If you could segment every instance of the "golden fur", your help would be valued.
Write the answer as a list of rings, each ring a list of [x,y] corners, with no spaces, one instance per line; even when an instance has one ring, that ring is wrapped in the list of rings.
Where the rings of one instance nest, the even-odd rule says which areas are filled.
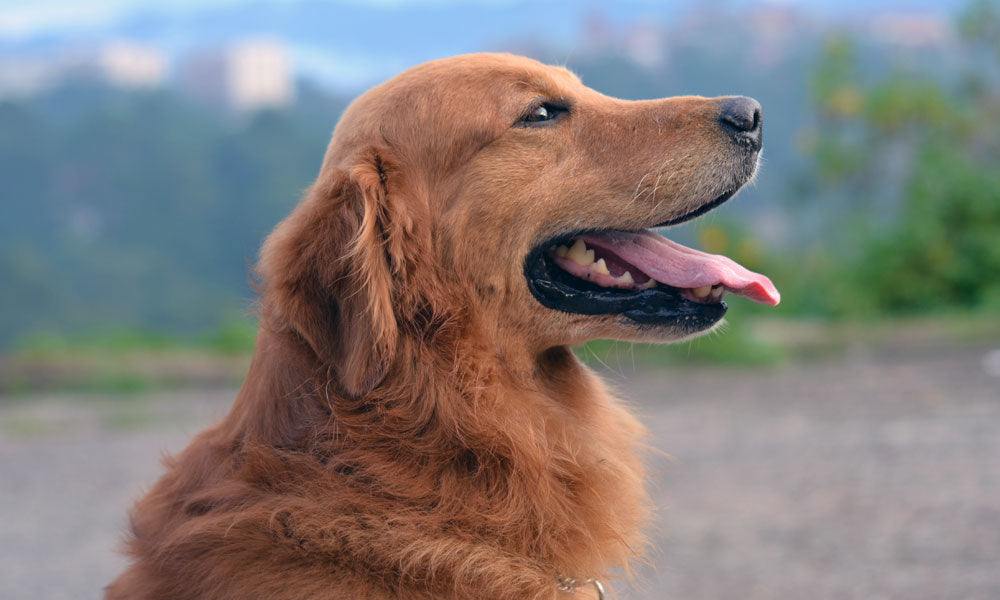
[[[613,316],[577,315],[546,309],[532,298],[524,280],[523,259],[532,247],[553,236],[587,227],[641,228],[690,212],[734,185],[727,177],[728,142],[717,126],[717,100],[690,97],[628,103],[587,89],[571,72],[518,57],[484,53],[423,64],[365,93],[345,113],[334,134],[317,181],[297,208],[269,236],[260,255],[260,331],[251,368],[229,415],[167,461],[167,473],[133,510],[128,551],[134,562],[107,590],[108,599],[451,599],[538,600],[571,597],[557,590],[557,576],[603,577],[642,553],[640,529],[648,510],[637,452],[644,430],[567,347],[594,337],[676,340],[677,331],[629,327]],[[573,121],[555,128],[511,127],[537,98],[569,99],[574,105]]]

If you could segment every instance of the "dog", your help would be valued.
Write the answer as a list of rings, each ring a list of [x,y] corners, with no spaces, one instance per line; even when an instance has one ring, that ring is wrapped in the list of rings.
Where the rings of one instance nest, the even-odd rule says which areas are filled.
[[[107,599],[437,599],[544,600],[603,596],[600,581],[642,556],[649,507],[640,457],[644,428],[568,348],[594,338],[670,342],[706,333],[724,319],[726,292],[774,305],[780,298],[771,281],[724,258],[685,248],[648,230],[687,221],[725,202],[756,175],[761,142],[761,106],[749,97],[680,97],[646,101],[619,101],[588,88],[570,71],[513,55],[475,54],[425,62],[366,92],[351,104],[336,127],[314,186],[264,242],[257,267],[260,328],[249,372],[230,413],[166,463],[166,474],[132,510],[127,548],[132,564],[107,588]]]

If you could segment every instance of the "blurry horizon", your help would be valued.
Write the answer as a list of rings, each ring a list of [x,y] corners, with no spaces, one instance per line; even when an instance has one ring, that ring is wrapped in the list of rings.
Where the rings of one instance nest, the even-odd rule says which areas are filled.
[[[154,6],[129,0],[82,2],[43,0],[27,6],[0,1],[0,175],[8,199],[0,225],[0,279],[6,282],[0,319],[0,352],[42,339],[141,331],[189,336],[224,330],[251,306],[250,270],[262,240],[315,177],[332,130],[348,101],[365,89],[425,60],[471,51],[508,51],[567,66],[602,93],[630,100],[688,94],[753,96],[763,104],[764,150],[760,176],[732,202],[669,234],[680,242],[725,255],[772,276],[786,300],[769,317],[828,318],[921,314],[933,308],[991,310],[1000,303],[1000,288],[977,274],[988,268],[991,218],[976,207],[994,202],[989,171],[997,83],[990,0],[766,2],[581,2],[553,0],[542,7],[522,0],[333,2],[320,0],[190,1]],[[968,214],[952,224],[942,214],[968,204]],[[923,172],[957,180],[947,190]],[[757,310],[734,300],[733,315]],[[906,253],[884,251],[885,244],[904,244]],[[927,221],[949,224],[928,229]]]
[[[763,19],[761,38],[775,37],[775,20],[818,30],[844,29],[896,42],[916,36],[926,38],[921,43],[939,44],[962,0],[875,1],[728,0],[708,4],[687,0],[660,3],[653,0],[591,1],[553,0],[539,13],[535,4],[522,0],[485,0],[469,2],[446,0],[258,0],[254,2],[184,0],[152,6],[137,0],[43,0],[28,4],[0,1],[0,54],[5,62],[65,60],[66,54],[93,54],[110,44],[137,44],[163,62],[162,81],[168,80],[188,55],[235,45],[245,40],[268,39],[280,45],[290,58],[291,73],[337,93],[355,94],[413,65],[435,58],[478,51],[548,51],[556,62],[570,62],[576,53],[589,54],[613,47],[648,63],[658,60],[655,37],[664,38],[696,23],[751,18]],[[0,97],[7,92],[0,78]]]

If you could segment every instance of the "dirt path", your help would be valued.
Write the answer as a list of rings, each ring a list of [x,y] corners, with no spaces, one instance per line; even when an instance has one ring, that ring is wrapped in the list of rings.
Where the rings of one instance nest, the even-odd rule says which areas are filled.
[[[642,569],[639,585],[615,585],[622,599],[953,599],[1000,599],[1000,377],[990,374],[983,350],[894,359],[870,357],[770,371],[692,369],[609,377],[644,417],[655,437],[652,444],[673,458],[651,457],[654,497],[659,510],[653,566]],[[227,410],[233,390],[106,398],[59,395],[0,399],[0,599],[93,599],[124,564],[114,550],[130,501],[157,477],[159,455],[182,448],[191,435]]]

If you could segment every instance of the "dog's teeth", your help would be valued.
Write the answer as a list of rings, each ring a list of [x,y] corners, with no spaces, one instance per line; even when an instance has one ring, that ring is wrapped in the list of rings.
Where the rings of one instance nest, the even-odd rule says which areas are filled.
[[[594,272],[605,275],[610,275],[610,272],[607,267],[605,260],[603,258],[596,261],[591,267]]]
[[[560,245],[555,248],[555,252],[557,256],[565,258],[569,252],[569,248],[564,245]]]
[[[620,284],[630,286],[630,287],[635,285],[635,282],[630,272],[626,270],[624,274],[617,278],[617,280]]]
[[[697,298],[702,299],[706,298],[712,291],[712,286],[700,286],[691,290],[692,294]]]
[[[720,300],[723,296],[725,292],[725,286],[720,284],[712,287],[711,295],[714,300]]]
[[[585,244],[582,239],[577,239],[573,246],[567,251],[567,257],[582,266],[589,266],[594,260],[594,254],[593,250],[587,250]]]
[[[649,279],[648,281],[644,283],[639,286],[638,285],[639,289],[650,289],[656,286],[657,282],[653,279]]]

